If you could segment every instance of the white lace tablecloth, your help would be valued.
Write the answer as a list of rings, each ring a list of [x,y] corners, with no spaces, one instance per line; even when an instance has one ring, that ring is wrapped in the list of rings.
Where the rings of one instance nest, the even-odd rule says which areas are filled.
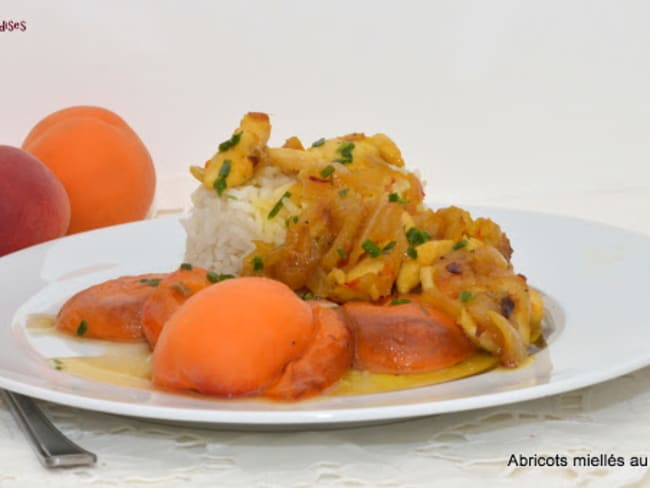
[[[99,462],[95,467],[46,471],[40,464],[6,408],[0,403],[0,487],[71,486],[124,486],[169,487],[187,483],[192,486],[284,486],[393,487],[404,486],[484,486],[486,479],[501,486],[580,486],[601,487],[650,485],[650,470],[646,467],[579,468],[507,466],[510,455],[566,456],[611,454],[625,457],[650,455],[650,367],[599,385],[548,398],[504,406],[355,429],[288,433],[229,432],[155,423],[43,403],[45,410],[59,427],[76,442],[98,454]],[[505,197],[482,195],[481,200],[465,202],[562,212],[612,223],[650,234],[650,224],[644,214],[650,207],[650,188],[640,187],[555,195],[553,199],[539,193]],[[159,210],[181,211],[188,203],[177,195],[188,195],[184,178],[169,178],[160,182],[161,195],[167,198],[158,200]]]

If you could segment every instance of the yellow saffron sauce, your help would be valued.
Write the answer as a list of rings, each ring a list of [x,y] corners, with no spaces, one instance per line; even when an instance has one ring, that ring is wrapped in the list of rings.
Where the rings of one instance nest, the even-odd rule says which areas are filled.
[[[91,342],[102,346],[103,353],[98,355],[51,358],[50,362],[55,369],[87,379],[120,386],[150,389],[154,387],[151,380],[151,362],[152,352],[147,342],[131,343],[124,343],[78,338],[57,331],[54,325],[54,317],[35,313],[28,318],[26,326],[31,333],[57,335],[63,340]],[[399,375],[370,373],[353,369],[349,370],[338,383],[334,385],[326,392],[327,396],[343,396],[386,392],[437,384],[452,381],[482,373],[498,366],[498,359],[490,354],[479,352],[469,358],[453,366],[431,372]]]

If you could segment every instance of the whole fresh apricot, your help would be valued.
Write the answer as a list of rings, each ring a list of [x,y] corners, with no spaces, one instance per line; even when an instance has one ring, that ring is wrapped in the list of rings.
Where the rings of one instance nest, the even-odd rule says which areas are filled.
[[[70,203],[63,185],[47,167],[33,156],[18,148],[0,145],[0,256],[36,244],[65,235],[70,221]]]
[[[61,181],[69,196],[71,208],[70,234],[106,226],[135,221],[145,218],[153,200],[156,180],[154,167],[150,154],[142,141],[126,122],[116,114],[104,108],[91,106],[78,106],[68,108],[52,113],[38,123],[30,132],[23,143],[23,148],[43,162]]]

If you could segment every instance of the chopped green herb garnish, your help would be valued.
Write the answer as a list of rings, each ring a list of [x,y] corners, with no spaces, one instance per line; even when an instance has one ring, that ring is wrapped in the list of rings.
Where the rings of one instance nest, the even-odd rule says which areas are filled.
[[[400,197],[398,193],[390,193],[388,197],[389,202],[393,202],[401,204],[405,204],[409,202],[405,200]]]
[[[182,263],[179,269],[182,270],[192,270],[193,268],[191,264],[189,263]]]
[[[339,189],[338,193],[340,197],[342,197],[346,196],[349,190],[348,188],[344,188],[340,190]]]
[[[462,303],[466,303],[473,299],[475,295],[471,292],[466,290],[464,290],[459,293],[459,299]]]
[[[312,292],[309,290],[300,295],[303,300],[312,300],[316,297],[315,296]]]
[[[452,248],[454,250],[458,250],[467,246],[468,244],[468,240],[466,239],[462,239],[454,244]]]
[[[371,257],[375,258],[381,255],[382,251],[380,247],[375,243],[372,241],[368,239],[367,239],[362,243],[362,247]]]
[[[152,279],[146,278],[140,279],[140,283],[146,284],[148,286],[152,287],[156,287],[160,284],[161,280],[160,278],[150,278]]]
[[[62,370],[63,368],[63,362],[59,359],[53,359],[52,362],[53,365],[56,370]]]
[[[353,159],[352,151],[353,151],[356,145],[352,142],[346,141],[339,145],[336,151],[338,153],[342,156],[334,161],[343,164],[348,164],[352,163]]]
[[[391,300],[390,305],[396,305],[407,304],[411,302],[411,300],[409,299],[398,297]]]
[[[172,284],[171,287],[185,297],[190,295],[192,293],[192,289],[186,285],[186,284],[181,281],[179,281]]]
[[[230,274],[218,274],[214,272],[210,271],[208,271],[206,275],[207,280],[211,282],[212,283],[217,283],[224,280],[234,278],[234,275]]]
[[[344,249],[339,247],[336,250],[337,253],[341,259],[345,259],[347,258],[347,254],[345,250]]]
[[[225,141],[220,144],[219,145],[219,152],[224,152],[236,146],[240,141],[243,132],[240,131],[232,135],[230,139]]]
[[[284,205],[283,199],[291,197],[291,193],[287,191],[278,201],[274,206],[270,212],[269,211],[268,218],[269,220],[273,218],[277,215]]]
[[[215,181],[213,185],[218,194],[221,195],[227,187],[227,178],[230,173],[231,169],[231,164],[232,164],[231,160],[227,159],[223,161],[222,165],[219,170],[218,177]]]
[[[431,316],[431,313],[423,304],[419,304],[419,307],[423,314],[427,316]]]
[[[229,195],[226,195],[227,198],[231,200],[237,201],[239,199],[236,196],[228,194]]]
[[[262,271],[264,268],[264,264],[262,258],[259,256],[255,256],[252,261],[253,266],[253,270],[257,272]]]
[[[383,247],[382,252],[382,253],[386,254],[389,252],[396,246],[397,242],[395,241],[391,241]]]
[[[335,169],[333,165],[329,164],[320,172],[321,177],[323,178],[327,178],[331,176],[335,171]]]
[[[326,141],[324,137],[317,140],[312,143],[311,147],[318,147],[323,145]]]
[[[297,224],[299,221],[299,217],[300,216],[296,215],[295,216],[287,218],[285,221],[285,226],[288,227],[289,227],[290,223],[292,223]]]
[[[411,227],[406,233],[407,241],[412,245],[419,245],[424,243],[431,239],[430,235],[427,231],[415,227]]]
[[[82,336],[86,333],[88,329],[88,325],[86,321],[87,320],[81,320],[76,331],[76,335],[78,336]]]
[[[417,259],[418,255],[417,250],[412,246],[408,246],[407,249],[407,255],[412,259]]]

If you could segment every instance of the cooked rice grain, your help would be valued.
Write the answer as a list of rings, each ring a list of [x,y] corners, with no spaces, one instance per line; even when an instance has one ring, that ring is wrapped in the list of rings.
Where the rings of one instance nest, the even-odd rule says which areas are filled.
[[[193,208],[188,218],[182,221],[187,233],[185,260],[190,263],[220,273],[236,274],[240,272],[243,258],[255,249],[254,241],[261,241],[278,245],[283,243],[286,236],[285,219],[290,216],[290,210],[284,208],[272,219],[268,218],[269,212],[296,180],[292,177],[286,176],[274,167],[265,167],[256,172],[256,176],[245,186],[229,189],[221,196],[201,185],[192,195]]]

